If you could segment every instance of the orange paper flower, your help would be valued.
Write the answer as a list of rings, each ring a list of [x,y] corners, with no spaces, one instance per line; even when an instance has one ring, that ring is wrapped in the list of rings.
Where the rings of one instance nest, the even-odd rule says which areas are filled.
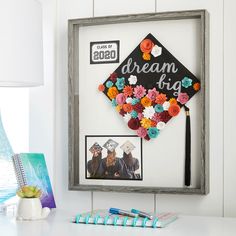
[[[116,87],[110,87],[108,90],[107,94],[110,99],[112,99],[116,98],[116,97],[118,94],[119,93]]]
[[[156,127],[157,126],[157,122],[153,120],[151,120],[151,127]]]
[[[123,92],[126,97],[131,96],[132,96],[133,92],[133,88],[130,86],[125,86],[123,90]]]
[[[142,118],[141,122],[140,122],[142,127],[147,129],[151,127],[152,121],[150,119],[146,118]]]
[[[98,87],[98,90],[102,92],[105,90],[105,86],[102,84],[101,83]]]
[[[154,45],[154,43],[149,39],[144,39],[140,44],[140,48],[143,53],[150,53]]]
[[[148,53],[143,53],[142,57],[144,60],[149,61],[151,59],[151,55]]]
[[[196,91],[199,91],[200,89],[200,83],[196,83],[193,85],[193,89]]]
[[[143,97],[141,100],[141,104],[145,107],[147,107],[152,105],[152,103],[151,99],[150,99],[147,97]]]
[[[169,101],[170,105],[177,104],[177,100],[175,98],[171,98]]]
[[[162,105],[167,99],[166,95],[161,93],[162,94],[157,95],[155,102],[158,104],[161,104]]]
[[[129,103],[123,105],[123,110],[126,112],[130,113],[133,109],[132,105]]]
[[[169,115],[172,116],[177,116],[179,114],[180,110],[180,109],[179,105],[175,104],[174,104],[170,106],[168,110]]]

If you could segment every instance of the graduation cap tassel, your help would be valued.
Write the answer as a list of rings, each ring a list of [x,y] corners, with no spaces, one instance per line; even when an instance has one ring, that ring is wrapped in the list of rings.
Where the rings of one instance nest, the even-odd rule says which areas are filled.
[[[191,131],[190,114],[189,109],[185,104],[184,106],[186,114],[186,128],[185,145],[185,186],[190,186],[191,180]]]

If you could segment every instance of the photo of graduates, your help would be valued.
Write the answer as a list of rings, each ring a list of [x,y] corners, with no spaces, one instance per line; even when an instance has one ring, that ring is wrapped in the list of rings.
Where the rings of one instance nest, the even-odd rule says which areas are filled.
[[[141,139],[136,137],[131,140],[129,140],[133,138],[125,137],[115,137],[109,138],[104,142],[104,137],[96,137],[96,141],[90,146],[86,145],[87,148],[86,153],[86,179],[97,179],[132,180],[142,180],[142,158]]]

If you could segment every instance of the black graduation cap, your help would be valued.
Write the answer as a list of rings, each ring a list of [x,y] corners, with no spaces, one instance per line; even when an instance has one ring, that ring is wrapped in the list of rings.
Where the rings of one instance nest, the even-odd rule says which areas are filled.
[[[148,140],[156,138],[165,125],[172,117],[177,116],[180,111],[181,107],[185,107],[187,118],[186,126],[189,132],[186,131],[186,145],[190,140],[190,127],[189,110],[185,104],[200,90],[200,81],[179,61],[174,57],[150,32],[131,53],[119,66],[99,88],[108,98],[116,109],[123,117],[129,128],[135,131],[137,135]],[[191,146],[188,145],[186,154],[189,153]]]

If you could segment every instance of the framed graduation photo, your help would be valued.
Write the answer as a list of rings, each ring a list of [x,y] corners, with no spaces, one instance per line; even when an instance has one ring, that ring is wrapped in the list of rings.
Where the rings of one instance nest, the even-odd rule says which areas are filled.
[[[207,194],[209,190],[209,106],[208,95],[209,91],[208,64],[208,26],[209,16],[206,10],[170,12],[77,19],[69,20],[69,78],[68,83],[69,117],[69,189],[74,190],[112,191],[154,193]]]

